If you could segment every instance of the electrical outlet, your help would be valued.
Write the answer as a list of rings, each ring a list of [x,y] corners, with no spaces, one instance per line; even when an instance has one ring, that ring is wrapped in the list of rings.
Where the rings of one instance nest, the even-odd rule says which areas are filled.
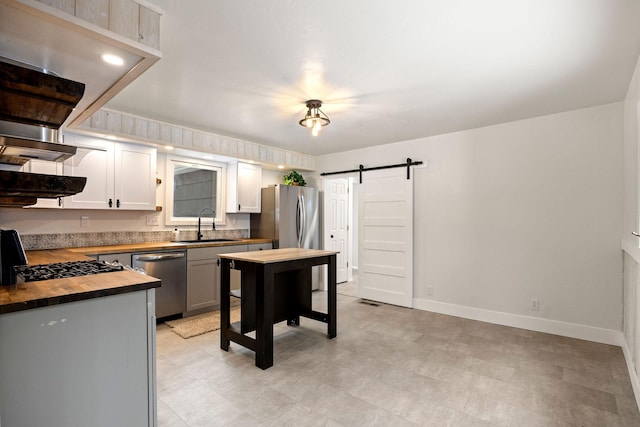
[[[426,288],[426,293],[428,296],[432,296],[433,294],[433,286],[429,285],[427,285]]]
[[[158,226],[159,224],[159,220],[158,215],[148,215],[146,218],[146,225],[149,226]]]
[[[533,298],[530,300],[530,304],[529,309],[533,311],[538,311],[539,309],[539,301],[537,298]]]
[[[87,227],[89,222],[89,217],[87,216],[81,216],[80,223],[80,227]]]

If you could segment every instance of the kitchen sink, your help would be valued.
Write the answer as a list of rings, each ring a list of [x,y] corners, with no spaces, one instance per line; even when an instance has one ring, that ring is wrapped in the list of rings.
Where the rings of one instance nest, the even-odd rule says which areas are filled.
[[[216,238],[218,239],[214,239],[188,240],[182,240],[174,242],[176,243],[183,243],[187,244],[196,243],[206,243],[227,242],[233,242],[243,240],[241,239],[232,239]]]

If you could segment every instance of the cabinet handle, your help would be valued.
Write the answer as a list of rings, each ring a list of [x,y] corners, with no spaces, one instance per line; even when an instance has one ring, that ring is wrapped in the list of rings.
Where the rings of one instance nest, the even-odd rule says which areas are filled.
[[[58,200],[58,206],[61,207],[62,205],[62,197],[59,197]]]
[[[220,264],[220,259],[217,259],[217,265],[219,268]]]
[[[120,201],[118,198],[116,202],[116,207],[119,208],[120,208]]]
[[[113,201],[111,198],[108,200],[108,204],[109,208],[112,208],[113,206]]]
[[[239,203],[238,205],[238,211],[242,210],[241,209],[241,205]]]

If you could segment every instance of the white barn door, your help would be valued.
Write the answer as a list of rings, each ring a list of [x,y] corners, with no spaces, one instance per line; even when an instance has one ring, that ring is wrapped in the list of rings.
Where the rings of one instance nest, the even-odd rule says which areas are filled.
[[[413,179],[407,179],[406,167],[364,172],[363,181],[358,190],[358,228],[359,235],[358,276],[358,294],[360,298],[407,307],[413,307]]]
[[[337,283],[347,282],[348,278],[348,233],[349,211],[349,196],[348,191],[349,183],[348,179],[343,178],[339,179],[327,179],[323,180],[324,232],[324,249],[338,251],[336,262],[336,279]]]

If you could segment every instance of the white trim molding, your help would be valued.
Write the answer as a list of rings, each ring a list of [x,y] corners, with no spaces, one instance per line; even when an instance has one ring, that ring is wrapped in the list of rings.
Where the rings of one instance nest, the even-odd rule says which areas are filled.
[[[633,258],[636,262],[636,263],[640,264],[640,248],[634,243],[626,240],[622,240],[621,245],[623,250]]]
[[[507,326],[591,341],[610,345],[623,346],[624,340],[622,332],[613,330],[528,316],[494,311],[419,298],[414,298],[414,308],[438,313]]]

